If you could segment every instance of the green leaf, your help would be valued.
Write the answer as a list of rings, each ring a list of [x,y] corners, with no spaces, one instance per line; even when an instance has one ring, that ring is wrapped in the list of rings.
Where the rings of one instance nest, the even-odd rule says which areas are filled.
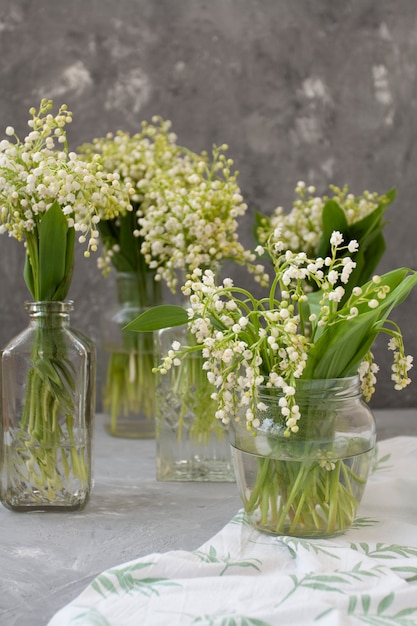
[[[111,594],[117,594],[121,591],[116,588],[108,577],[104,574],[96,578],[91,585],[92,588],[103,597],[107,597],[101,588],[102,587]]]
[[[336,587],[332,587],[323,583],[318,583],[312,582],[310,583],[303,583],[302,586],[305,587],[323,591],[326,591],[340,593],[344,593],[342,590]]]
[[[408,576],[404,578],[407,582],[417,581],[417,567],[391,567],[392,571],[396,571],[401,572],[405,574],[412,574],[412,576]]]
[[[348,614],[350,615],[354,613],[357,604],[357,600],[355,596],[351,596],[349,599]]]
[[[27,244],[24,271],[23,273],[25,282],[32,296],[35,301],[39,300],[37,292],[37,283],[35,283],[35,277],[38,272],[38,261],[39,257],[38,244],[38,239],[37,228],[32,233],[28,233],[26,237],[26,246]]]
[[[187,324],[188,320],[188,314],[184,308],[176,305],[160,305],[147,310],[137,317],[124,327],[124,330],[146,332],[150,332],[169,327],[180,326]]]
[[[385,611],[392,603],[394,599],[394,593],[390,593],[390,594],[381,600],[378,605],[377,610],[377,614],[380,615],[385,612]]]
[[[370,310],[366,302],[358,306],[359,315],[351,320],[346,324],[345,319],[326,327],[309,352],[306,368],[303,373],[303,378],[336,378],[353,375],[365,355],[372,345],[384,322],[394,307],[403,302],[417,283],[417,273],[404,268],[400,268],[381,276],[381,284],[390,286],[390,291],[384,300],[380,300],[377,308]],[[367,285],[363,285],[363,290],[366,291]]]
[[[417,607],[413,607],[415,608],[407,608],[400,611],[394,615],[393,614],[393,619],[397,619],[400,618],[405,617],[414,613],[417,612]]]
[[[52,205],[45,213],[40,221],[38,229],[39,245],[39,261],[38,276],[33,276],[38,282],[38,299],[47,301],[55,299],[55,294],[66,277],[67,242],[68,222],[56,200]]]
[[[322,210],[322,235],[317,252],[317,256],[326,257],[330,246],[329,242],[333,231],[338,231],[343,234],[347,232],[348,228],[347,220],[344,212],[337,202],[334,200],[329,200],[324,206]]]
[[[29,255],[26,251],[24,269],[23,274],[26,285],[31,294],[32,294],[33,300],[36,300],[34,279],[32,267]]]
[[[97,224],[101,239],[106,250],[112,250],[112,263],[118,272],[145,272],[149,269],[141,252],[141,248],[142,238],[134,236],[134,232],[138,227],[136,211],[137,209],[137,204],[133,204],[133,209],[118,217],[108,220],[102,220]],[[116,245],[117,251],[113,250]]]
[[[73,274],[74,264],[74,255],[75,233],[75,229],[71,227],[72,228],[68,228],[66,243],[65,272],[64,280],[61,282],[54,295],[54,300],[58,301],[62,301],[66,298],[71,285],[72,278]]]
[[[367,614],[369,610],[371,602],[370,596],[367,594],[366,594],[361,597],[361,600],[364,613]]]
[[[357,253],[351,254],[356,265],[351,275],[349,283],[345,288],[346,292],[342,302],[346,302],[351,290],[350,285],[361,285],[371,278],[386,248],[382,229],[384,225],[383,216],[387,208],[395,198],[395,190],[391,190],[381,198],[377,207],[370,213],[363,218],[351,224],[347,223],[346,215],[343,210],[334,199],[327,202],[322,211],[322,218],[323,230],[317,253],[320,256],[324,257],[330,254],[331,247],[329,241],[332,233],[335,229],[342,233],[345,243],[356,239],[360,245]]]
[[[99,613],[96,609],[90,608],[75,616],[71,619],[71,623],[83,625],[88,624],[91,626],[111,626],[105,617]]]
[[[132,210],[119,217],[120,223],[120,249],[124,254],[131,268],[131,271],[135,271],[138,266],[138,256],[140,254],[140,246],[138,238],[134,236],[133,231],[138,229],[136,212]]]

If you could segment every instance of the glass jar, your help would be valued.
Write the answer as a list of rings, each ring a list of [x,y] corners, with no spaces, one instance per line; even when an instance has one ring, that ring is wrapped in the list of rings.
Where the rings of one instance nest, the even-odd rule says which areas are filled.
[[[158,481],[188,481],[235,482],[231,458],[228,428],[223,425],[214,415],[218,404],[210,396],[216,389],[208,381],[206,372],[203,368],[204,360],[199,350],[184,359],[179,366],[174,366],[164,375],[157,374],[156,391],[156,448],[157,462],[156,475]],[[162,358],[170,350],[174,341],[190,345],[190,341],[194,341],[193,336],[189,335],[185,327],[165,328],[156,334],[156,353]]]
[[[375,440],[375,422],[371,411],[361,398],[360,382],[358,376],[341,379],[317,380],[297,380],[295,399],[300,409],[299,430],[288,434],[279,402],[283,392],[275,388],[259,387],[259,400],[267,409],[256,412],[259,426],[251,431],[247,430],[243,414],[238,422],[231,416],[231,434],[232,454],[238,487],[249,522],[258,529],[272,534],[311,537],[336,535],[342,533],[352,525],[364,491],[374,452]]]
[[[2,409],[1,432],[1,470],[0,499],[4,506],[15,511],[64,511],[82,509],[88,501],[92,484],[92,437],[95,397],[95,345],[81,333],[70,328],[70,313],[73,309],[72,302],[32,302],[25,305],[29,315],[29,325],[3,349],[1,355]]]
[[[152,271],[116,273],[117,303],[107,311],[102,321],[102,337],[101,346],[103,355],[104,381],[102,392],[102,401],[106,431],[113,436],[129,438],[153,438],[155,433],[154,408],[154,393],[155,375],[151,372],[154,365],[154,349],[152,333],[139,333],[123,330],[124,326],[135,318],[147,308],[162,303],[161,283],[155,281],[155,273]]]

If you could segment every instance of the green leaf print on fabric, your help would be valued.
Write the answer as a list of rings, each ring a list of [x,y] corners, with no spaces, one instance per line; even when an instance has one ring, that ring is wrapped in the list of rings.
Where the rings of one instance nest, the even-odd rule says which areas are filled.
[[[71,618],[71,623],[75,626],[111,626],[109,621],[100,613],[95,609],[91,608],[87,608],[82,612],[75,616]]]
[[[300,578],[292,573],[289,577],[293,583],[293,587],[275,607],[279,607],[292,595],[302,588],[310,588],[319,591],[337,593],[347,595],[349,590],[345,591],[342,587],[352,584],[352,580],[361,580],[367,577],[373,577],[378,578],[386,574],[384,566],[378,565],[370,569],[362,569],[362,563],[358,562],[351,570],[345,571],[335,570],[334,574],[319,574],[309,573]]]
[[[201,626],[272,626],[271,624],[259,619],[236,615],[225,615],[222,618],[222,613],[215,613],[217,614],[200,616],[195,618],[192,623]]]
[[[404,558],[412,558],[417,556],[417,548],[393,544],[389,544],[377,543],[375,547],[373,548],[366,543],[362,543],[358,544],[351,544],[351,548],[360,552],[362,552],[371,558],[387,560],[392,560]],[[392,571],[398,573],[405,581],[409,583],[417,581],[417,566],[389,566]]]
[[[389,461],[391,457],[390,452],[382,457],[378,457],[378,444],[375,449],[374,459],[371,468],[370,473],[373,474],[378,471],[391,469],[395,466],[391,465],[385,465]]]
[[[417,581],[417,567],[403,567],[397,566],[399,567],[392,567],[391,570],[400,573],[406,574],[406,575],[403,579],[407,582],[413,582]],[[411,576],[406,576],[408,575],[407,574],[411,574]],[[417,592],[416,590],[416,594],[417,596]]]
[[[207,553],[199,550],[192,553],[202,561],[206,563],[224,564],[224,567],[219,574],[219,576],[224,575],[227,570],[232,567],[246,568],[250,567],[256,569],[257,571],[261,571],[257,564],[261,565],[263,563],[258,559],[250,559],[242,561],[235,561],[231,560],[231,556],[229,552],[226,558],[219,558],[216,549],[211,545]]]
[[[366,595],[358,597],[353,595],[349,600],[348,614],[365,623],[375,626],[416,626],[417,607],[409,608],[399,611],[393,614],[387,614],[395,598],[395,594],[392,592],[380,600],[375,608],[372,604],[371,596]]]
[[[96,578],[90,586],[103,598],[110,594],[123,594],[140,593],[147,596],[153,595],[159,595],[158,586],[181,586],[180,584],[173,582],[166,578],[135,578],[132,574],[147,567],[153,566],[153,563],[139,563],[121,568],[116,568],[108,570]]]
[[[359,544],[353,543],[350,544],[351,549],[362,553],[371,558],[385,559],[408,558],[417,556],[417,548],[409,547],[396,544],[391,544],[377,543],[374,547],[364,542],[360,542]]]
[[[351,529],[358,529],[366,527],[368,527],[376,525],[380,523],[380,521],[372,518],[366,517],[362,517],[360,518],[356,518],[351,526]]]
[[[340,558],[338,555],[329,551],[329,547],[337,549],[337,546],[331,546],[330,542],[323,543],[313,540],[307,540],[300,538],[285,536],[287,537],[277,538],[276,542],[286,546],[289,550],[292,558],[296,558],[298,549],[300,547],[307,551],[317,554],[324,554],[332,558],[339,560]]]
[[[231,520],[229,523],[232,524],[240,525],[244,526],[251,527],[251,525],[243,509],[237,513]]]

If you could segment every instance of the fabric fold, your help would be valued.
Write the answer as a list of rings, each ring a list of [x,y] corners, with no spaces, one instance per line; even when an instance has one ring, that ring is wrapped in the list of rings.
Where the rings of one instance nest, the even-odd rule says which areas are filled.
[[[367,623],[417,624],[417,437],[399,437],[379,442],[373,470],[354,526],[343,535],[324,539],[308,539],[262,534],[248,524],[243,511],[239,511],[225,527],[196,550],[191,552],[177,550],[165,553],[151,554],[108,569],[94,579],[82,593],[53,617],[48,626],[194,626],[278,626],[284,624],[304,625],[318,622],[319,626],[356,625]]]

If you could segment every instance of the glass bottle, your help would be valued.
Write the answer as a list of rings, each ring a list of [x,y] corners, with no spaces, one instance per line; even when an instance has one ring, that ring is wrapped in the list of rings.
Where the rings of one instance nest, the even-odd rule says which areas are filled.
[[[179,366],[174,366],[164,375],[157,374],[156,391],[156,448],[157,462],[156,475],[158,481],[190,481],[235,482],[231,458],[228,428],[214,416],[218,404],[210,396],[216,389],[208,382],[206,372],[203,368],[204,360],[199,350],[184,359]],[[165,328],[156,334],[156,348],[155,353],[162,357],[168,353],[174,341],[178,341],[184,345],[194,340],[185,327]]]
[[[102,339],[101,343],[104,371],[104,381],[102,391],[102,401],[105,418],[105,426],[108,433],[114,436],[129,438],[153,438],[155,433],[154,406],[154,395],[155,375],[151,372],[154,365],[153,333],[139,333],[123,330],[124,326],[135,318],[147,308],[162,303],[161,284],[155,280],[155,273],[151,271],[137,272],[117,272],[116,279],[117,301],[106,313],[102,320]]]
[[[92,437],[95,397],[95,345],[81,333],[70,328],[70,313],[73,309],[73,302],[28,302],[25,307],[29,314],[29,325],[2,350],[1,359],[2,418],[1,423],[1,468],[0,499],[4,506],[15,511],[65,511],[82,509],[88,501],[92,485]]]
[[[349,377],[344,379],[310,380],[299,379],[296,384],[295,400],[299,407],[298,432],[288,433],[282,413],[282,390],[265,386],[259,388],[259,401],[267,408],[256,413],[260,425],[248,432],[243,413],[238,421],[231,415],[231,434],[232,454],[238,488],[250,523],[260,530],[274,534],[310,537],[336,535],[342,533],[352,525],[365,488],[374,453],[375,439],[375,420],[369,407],[362,401],[359,377]]]

